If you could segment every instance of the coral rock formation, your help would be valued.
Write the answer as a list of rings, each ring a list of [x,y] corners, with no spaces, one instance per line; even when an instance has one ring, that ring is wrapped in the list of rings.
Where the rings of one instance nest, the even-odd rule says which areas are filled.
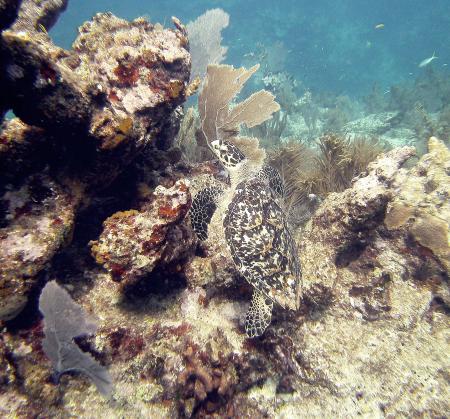
[[[450,238],[449,234],[450,212],[450,151],[444,144],[435,137],[430,137],[428,144],[429,152],[421,158],[419,162],[409,173],[406,179],[400,179],[399,183],[400,191],[389,205],[384,222],[389,230],[405,229],[420,246],[429,249],[446,270],[449,275],[450,271]]]
[[[151,272],[156,265],[167,265],[181,260],[192,252],[196,239],[190,227],[183,221],[191,203],[191,199],[188,187],[184,181],[178,181],[170,190],[160,186],[154,192],[151,201],[140,211],[133,210],[117,213],[105,220],[104,229],[98,240],[91,243],[93,257],[111,273],[114,279],[128,284]]]
[[[209,415],[239,417],[366,416],[438,416],[448,411],[447,380],[444,370],[448,346],[448,289],[444,268],[430,250],[415,242],[407,230],[412,220],[397,228],[386,228],[390,206],[406,191],[409,177],[412,185],[416,169],[428,162],[427,173],[445,174],[446,163],[438,164],[432,150],[412,170],[398,167],[413,152],[409,147],[383,154],[347,191],[328,195],[299,238],[299,249],[303,270],[303,295],[300,310],[296,314],[275,309],[271,326],[261,339],[246,340],[241,322],[248,305],[250,290],[222,255],[205,253],[194,258],[186,269],[188,287],[181,291],[171,286],[171,293],[143,295],[132,301],[121,299],[120,286],[111,281],[111,274],[90,265],[83,270],[91,282],[86,291],[81,291],[83,282],[73,282],[81,294],[77,301],[100,319],[96,338],[86,343],[85,348],[100,358],[110,370],[115,382],[114,404],[106,402],[79,376],[63,376],[58,387],[48,382],[49,365],[39,349],[39,324],[21,333],[5,333],[0,343],[0,357],[6,368],[2,378],[10,381],[0,399],[0,413],[3,406],[23,415],[62,414],[101,416],[203,417]],[[58,402],[57,392],[64,395],[64,404]],[[433,216],[442,218],[437,205]],[[368,228],[360,229],[365,220]],[[39,405],[32,402],[39,396]],[[347,251],[343,256],[341,244]]]
[[[131,161],[137,153],[150,143],[160,132],[168,116],[184,99],[189,76],[190,58],[187,49],[187,38],[183,27],[179,23],[176,30],[163,29],[142,19],[127,22],[110,14],[99,14],[80,28],[80,33],[71,50],[64,50],[54,45],[46,33],[35,29],[45,21],[47,30],[54,19],[55,7],[42,7],[41,2],[28,1],[23,4],[17,21],[8,29],[2,32],[0,52],[2,84],[6,93],[3,100],[7,100],[4,107],[13,109],[14,113],[25,123],[45,128],[47,132],[59,136],[83,149],[85,154],[85,169],[97,173],[88,180],[101,185],[108,181]],[[57,2],[62,9],[65,2]]]
[[[46,267],[53,256],[63,243],[69,239],[73,227],[75,211],[80,197],[72,194],[45,175],[36,175],[31,177],[20,188],[7,190],[0,198],[0,309],[0,319],[6,319],[14,317],[26,304],[28,295],[36,281],[36,275]]]
[[[312,220],[311,233],[315,235],[315,240],[319,239],[333,245],[332,250],[338,264],[344,263],[339,259],[345,257],[348,252],[352,253],[352,249],[367,238],[367,233],[383,221],[387,204],[394,193],[390,188],[398,169],[406,160],[414,155],[415,151],[413,147],[402,147],[387,153],[368,166],[368,175],[357,180],[352,187],[339,194],[333,193],[328,196],[326,204],[321,206]]]
[[[179,106],[186,96],[190,61],[185,30],[175,19],[175,31],[137,19],[131,23],[103,13],[84,25],[71,51],[53,46],[46,31],[66,5],[65,0],[0,1],[0,115],[11,109],[19,119],[1,123],[0,139],[0,417],[196,417],[444,417],[450,410],[448,393],[449,291],[449,151],[441,141],[430,138],[428,152],[417,161],[412,147],[398,148],[382,154],[353,179],[353,170],[340,190],[322,195],[293,236],[302,266],[301,306],[294,312],[274,305],[271,327],[260,338],[246,339],[244,323],[253,287],[241,279],[222,238],[213,232],[223,231],[225,198],[219,198],[206,241],[199,243],[187,220],[192,194],[216,181],[230,187],[259,172],[265,153],[259,149],[257,164],[228,178],[223,168],[211,162],[194,163],[171,147],[179,120]],[[64,374],[58,383],[51,381],[52,365],[42,350],[43,323],[33,299],[46,280],[56,280],[98,325],[95,336],[76,337],[76,345],[110,370],[115,389],[109,401],[103,398],[82,374]],[[239,127],[233,117],[224,132],[216,129],[217,109],[210,113],[209,141],[238,135]],[[247,156],[259,146],[255,139],[233,137],[234,144]],[[386,113],[373,128],[379,133],[395,123]],[[207,104],[228,101],[210,90]],[[184,129],[188,136],[196,132],[193,114]],[[195,150],[193,161],[200,162],[206,154]],[[241,108],[226,106],[227,118]],[[259,107],[253,106],[257,119],[264,115]],[[352,127],[366,129],[367,119]],[[190,141],[180,141],[178,146],[190,148]],[[221,81],[219,93],[231,87]],[[29,300],[25,313],[13,319]]]
[[[185,28],[174,18],[175,29],[164,29],[141,18],[129,23],[108,13],[98,15],[82,26],[71,50],[64,50],[54,45],[47,32],[68,3],[63,0],[25,0],[19,5],[15,2],[1,2],[0,7],[0,21],[3,29],[0,38],[0,114],[11,109],[18,118],[2,122],[0,134],[0,181],[1,299],[0,319],[12,318],[24,306],[37,274],[45,268],[62,245],[69,243],[74,220],[79,210],[95,200],[97,193],[107,187],[134,161],[137,154],[145,149],[148,155],[159,145],[167,148],[178,127],[179,117],[176,109],[184,100],[189,77],[190,62]],[[169,229],[175,237],[186,237],[189,243],[190,232],[180,229]],[[187,211],[190,197],[185,195],[181,203],[178,215]],[[177,250],[172,255],[165,246],[166,253],[162,257],[168,260],[177,259]],[[141,261],[140,271],[150,271],[149,265]],[[159,239],[166,240],[165,229],[162,235]],[[168,224],[175,221],[168,216]]]
[[[38,167],[44,168],[46,162],[41,160],[44,154],[48,156],[51,152],[51,144],[48,140],[43,129],[30,126],[25,124],[17,118],[4,121],[0,131],[0,175],[3,182],[8,181],[12,181],[31,173]]]
[[[339,194],[332,194],[325,200],[304,231],[300,244],[300,252],[304,268],[305,308],[311,310],[313,322],[302,322],[301,331],[303,338],[302,362],[317,376],[325,378],[323,382],[330,392],[321,402],[320,413],[331,413],[332,399],[339,400],[341,413],[352,416],[357,414],[408,415],[435,415],[449,408],[445,395],[446,379],[442,374],[442,367],[445,363],[442,355],[448,347],[448,317],[449,309],[448,270],[441,256],[435,255],[414,238],[416,224],[433,220],[427,229],[438,226],[448,232],[446,204],[438,198],[448,186],[448,151],[441,142],[431,138],[429,151],[413,169],[398,168],[414,152],[410,147],[396,149],[381,156],[369,166],[367,176],[359,178],[351,188]],[[441,176],[435,194],[427,195],[426,185],[435,176]],[[427,217],[413,221],[411,214],[424,208]],[[333,295],[330,305],[323,305],[324,289]],[[429,395],[423,386],[436,389]],[[441,243],[437,234],[435,243]],[[323,290],[317,295],[318,286]]]

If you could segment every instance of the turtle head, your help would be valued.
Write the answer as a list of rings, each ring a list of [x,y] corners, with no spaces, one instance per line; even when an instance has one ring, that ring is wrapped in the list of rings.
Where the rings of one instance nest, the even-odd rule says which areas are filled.
[[[221,162],[226,168],[232,168],[238,165],[238,164],[246,159],[245,155],[235,145],[228,141],[222,141],[216,140],[211,142],[211,148],[214,153]]]

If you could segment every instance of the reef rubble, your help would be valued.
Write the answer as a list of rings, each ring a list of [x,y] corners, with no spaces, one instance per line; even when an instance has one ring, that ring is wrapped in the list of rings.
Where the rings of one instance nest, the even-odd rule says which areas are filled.
[[[444,142],[430,137],[426,154],[417,159],[414,147],[406,146],[383,152],[344,191],[328,194],[318,205],[308,222],[294,232],[302,269],[301,305],[297,312],[275,307],[271,326],[259,339],[246,339],[243,322],[252,290],[232,265],[224,242],[202,243],[195,236],[187,215],[194,195],[206,180],[228,181],[214,162],[193,163],[184,157],[175,140],[182,114],[180,106],[189,92],[189,45],[183,25],[175,18],[175,29],[166,29],[140,18],[129,23],[106,12],[83,25],[71,51],[54,46],[46,32],[68,2],[52,0],[0,1],[0,88],[9,93],[0,99],[0,113],[12,109],[17,118],[1,123],[0,137],[0,417],[250,417],[255,418],[445,416],[450,409],[448,364],[450,299],[449,283],[450,153]],[[42,350],[43,322],[36,305],[39,292],[49,280],[56,280],[98,325],[95,336],[77,337],[76,344],[108,369],[116,387],[110,399],[102,397],[85,375],[65,374],[53,383],[51,363]],[[386,114],[379,124],[383,133],[393,115]]]

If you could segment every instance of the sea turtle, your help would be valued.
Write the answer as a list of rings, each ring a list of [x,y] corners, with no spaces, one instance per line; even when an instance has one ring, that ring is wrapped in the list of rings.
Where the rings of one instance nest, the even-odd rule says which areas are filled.
[[[246,333],[250,337],[261,336],[270,323],[272,310],[274,301],[284,307],[294,310],[298,309],[299,299],[300,266],[294,240],[290,233],[285,214],[280,199],[283,189],[278,172],[270,166],[265,165],[254,177],[243,181],[237,185],[232,199],[228,207],[223,223],[225,238],[237,270],[254,288],[251,305],[246,315],[245,324]]]
[[[251,304],[245,318],[245,329],[248,337],[261,336],[270,323],[274,301],[284,308],[297,310],[299,302],[299,286],[301,273],[294,239],[290,233],[282,203],[284,190],[282,179],[277,170],[267,164],[254,175],[238,183],[226,210],[223,225],[226,242],[237,270],[254,288]],[[211,148],[217,157],[228,170],[231,177],[240,164],[245,164],[246,157],[233,143],[225,142],[212,142]],[[194,197],[191,213],[191,220],[199,220],[202,214],[209,213],[207,222],[211,220],[212,215],[210,211],[217,202],[219,194],[213,193],[208,189],[203,189]],[[207,223],[196,229],[200,239],[204,240],[207,235]],[[194,231],[199,223],[193,221]]]
[[[298,309],[300,270],[295,242],[289,231],[284,211],[278,203],[273,191],[265,182],[256,177],[242,182],[238,185],[223,222],[226,241],[237,269],[241,274],[254,288],[251,306],[246,315],[245,327],[248,337],[260,336],[270,323],[273,302],[280,304],[284,308],[288,308],[294,310]]]

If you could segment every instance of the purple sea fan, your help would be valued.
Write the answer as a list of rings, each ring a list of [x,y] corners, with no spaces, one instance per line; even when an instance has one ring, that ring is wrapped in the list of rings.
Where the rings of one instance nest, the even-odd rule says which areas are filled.
[[[101,365],[89,354],[81,350],[74,341],[75,337],[94,334],[97,328],[96,324],[89,318],[81,307],[73,301],[68,292],[55,282],[50,280],[42,290],[39,300],[39,309],[44,316],[44,329],[45,337],[42,343],[43,349],[45,353],[51,361],[57,377],[68,371],[79,371],[89,376],[96,386],[99,392],[105,396],[109,396],[113,390],[112,379],[107,369]]]

